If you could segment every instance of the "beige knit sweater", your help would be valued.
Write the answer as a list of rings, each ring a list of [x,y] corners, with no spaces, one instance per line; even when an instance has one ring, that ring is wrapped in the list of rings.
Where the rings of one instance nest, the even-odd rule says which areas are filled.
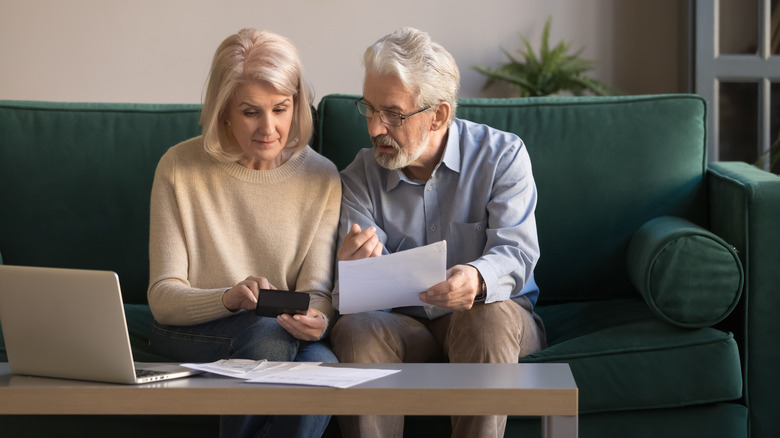
[[[328,320],[332,319],[331,292],[341,195],[340,179],[335,165],[306,146],[295,152],[288,161],[276,169],[264,171],[252,170],[235,163],[221,163],[204,152],[202,137],[196,137],[172,147],[161,159],[156,170],[151,197],[150,260],[150,282],[148,300],[155,319],[166,325],[191,325],[211,321],[231,314],[222,304],[222,292],[251,275],[265,277],[278,289],[311,292],[311,307],[321,311]]]

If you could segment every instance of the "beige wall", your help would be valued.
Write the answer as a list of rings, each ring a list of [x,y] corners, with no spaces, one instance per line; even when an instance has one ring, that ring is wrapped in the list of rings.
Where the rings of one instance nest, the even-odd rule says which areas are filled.
[[[538,43],[546,16],[553,16],[551,41],[570,40],[575,48],[585,47],[584,56],[599,61],[593,76],[634,94],[686,91],[681,80],[685,65],[680,60],[685,35],[680,26],[682,0],[481,0],[475,3],[458,0],[396,0],[389,2],[362,0],[103,0],[0,0],[0,99],[29,100],[188,103],[199,102],[212,53],[224,37],[243,27],[263,27],[288,37],[297,45],[317,97],[330,93],[361,93],[362,82],[361,56],[364,48],[382,35],[405,25],[421,28],[451,51],[462,69],[462,97],[502,95],[502,88],[481,92],[483,77],[468,68],[472,65],[497,65],[504,60],[499,47],[513,51],[520,48],[519,33]]]

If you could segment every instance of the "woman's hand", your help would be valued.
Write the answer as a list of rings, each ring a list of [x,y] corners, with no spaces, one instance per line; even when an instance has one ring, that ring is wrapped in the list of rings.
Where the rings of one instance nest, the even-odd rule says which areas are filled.
[[[308,308],[306,315],[297,314],[293,315],[287,314],[282,314],[277,317],[277,322],[291,334],[298,339],[306,341],[315,341],[320,339],[327,326],[327,321],[321,312],[312,308]]]
[[[222,302],[226,309],[233,311],[237,311],[242,309],[247,310],[254,310],[257,306],[259,291],[261,289],[269,289],[276,290],[277,288],[271,284],[265,277],[261,277],[249,276],[243,281],[234,286],[225,292],[222,297]]]

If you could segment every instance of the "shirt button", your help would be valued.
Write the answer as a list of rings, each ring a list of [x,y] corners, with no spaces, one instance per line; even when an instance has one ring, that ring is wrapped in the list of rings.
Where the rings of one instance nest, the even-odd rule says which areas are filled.
[[[432,231],[436,231],[436,225],[432,225],[431,228]]]
[[[430,185],[429,184],[426,188],[428,192],[432,191],[432,186]]]

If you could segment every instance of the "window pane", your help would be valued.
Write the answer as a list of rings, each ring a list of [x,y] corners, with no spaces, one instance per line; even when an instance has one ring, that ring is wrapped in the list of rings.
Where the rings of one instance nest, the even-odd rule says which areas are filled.
[[[759,0],[720,0],[720,38],[719,45],[721,54],[757,54],[758,42],[758,4]]]
[[[770,50],[771,54],[776,55],[780,55],[780,0],[772,0],[772,7],[770,37]]]
[[[719,135],[719,161],[743,161],[754,164],[758,157],[758,83],[721,83],[719,108],[720,112]]]
[[[774,163],[771,167],[771,172],[780,175],[780,83],[776,82],[773,82],[771,88],[771,101],[770,124],[770,144],[772,145],[770,162]]]

